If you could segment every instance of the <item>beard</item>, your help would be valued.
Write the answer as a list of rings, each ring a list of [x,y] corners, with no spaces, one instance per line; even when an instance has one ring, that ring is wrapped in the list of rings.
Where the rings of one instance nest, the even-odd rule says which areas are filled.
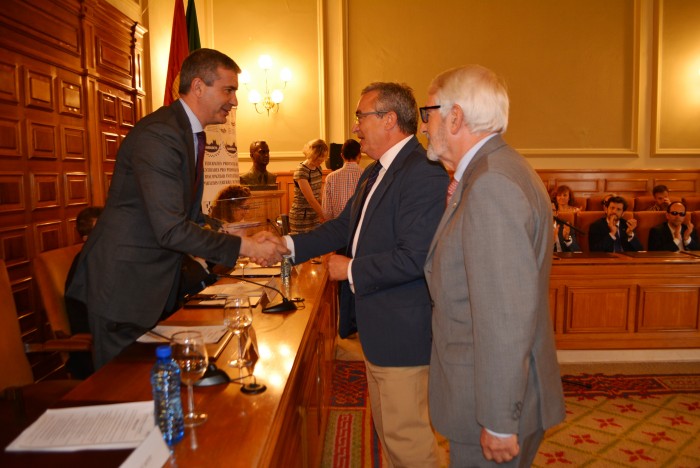
[[[437,132],[433,137],[429,137],[428,141],[427,156],[429,160],[434,161],[440,161],[440,156],[444,154],[446,149],[446,137],[445,130],[444,126],[440,125]]]

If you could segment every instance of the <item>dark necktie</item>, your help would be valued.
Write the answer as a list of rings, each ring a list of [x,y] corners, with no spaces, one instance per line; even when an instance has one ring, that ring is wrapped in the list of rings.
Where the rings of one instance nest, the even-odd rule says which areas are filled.
[[[197,155],[195,176],[195,180],[193,190],[194,195],[196,196],[199,186],[203,178],[203,170],[205,150],[206,138],[206,133],[203,131],[196,133],[197,141]]]
[[[621,239],[620,227],[618,225],[618,231],[614,241],[614,252],[618,253],[623,252],[622,244]]]
[[[347,256],[351,257],[351,247],[362,213],[363,208],[366,202],[368,195],[376,181],[378,175],[383,166],[377,161],[376,161],[369,171],[370,171],[369,175],[366,181],[364,189],[362,193],[361,202],[358,206],[358,212],[350,239],[350,244],[347,248]]]
[[[450,204],[449,203],[454,193],[459,182],[459,181],[452,177],[450,184],[449,184],[447,189],[446,204]]]

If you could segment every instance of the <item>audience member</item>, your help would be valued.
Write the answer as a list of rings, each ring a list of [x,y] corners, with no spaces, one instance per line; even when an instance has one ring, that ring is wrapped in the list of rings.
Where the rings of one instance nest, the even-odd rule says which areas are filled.
[[[641,244],[633,232],[637,225],[637,221],[634,218],[624,219],[623,214],[627,208],[627,203],[625,199],[615,195],[608,200],[605,212],[605,216],[591,224],[589,228],[589,244],[591,252],[614,252],[635,251],[644,250]]]
[[[280,260],[287,250],[276,241],[272,233],[264,231],[253,237],[239,237],[217,232],[220,222],[204,215],[200,209],[204,185],[201,168],[205,140],[204,127],[211,124],[224,124],[228,114],[237,104],[238,74],[241,70],[231,58],[215,50],[202,48],[193,52],[184,60],[180,74],[179,99],[169,106],[161,108],[137,122],[120,146],[105,208],[83,250],[67,295],[86,304],[93,338],[95,369],[100,368],[176,308],[181,281],[181,267],[184,255],[188,254],[233,267],[240,253],[266,265]],[[204,229],[206,223],[217,229]]]
[[[64,300],[70,327],[73,334],[84,333],[90,333],[87,308],[85,304],[65,295]],[[92,360],[92,354],[88,352],[71,352],[66,362],[66,367],[73,377],[80,379],[84,379],[91,375],[94,371]],[[102,206],[88,207],[80,211],[76,218],[76,228],[84,243],[87,240],[103,210]],[[64,291],[67,291],[73,279],[78,262],[79,253],[74,259],[71,265],[66,279]]]
[[[443,210],[448,177],[442,166],[429,162],[415,134],[417,127],[416,105],[412,90],[408,86],[396,83],[372,83],[363,89],[356,110],[353,131],[359,139],[362,151],[374,161],[363,173],[349,205],[337,218],[330,220],[311,232],[288,238],[288,246],[293,249],[296,263],[346,247],[347,255],[332,255],[328,261],[329,277],[340,281],[339,335],[344,338],[357,331],[364,354],[372,416],[388,466],[438,467],[437,444],[430,423],[428,411],[428,370],[431,342],[431,304],[422,269],[427,251]]]
[[[581,252],[581,249],[576,239],[576,235],[567,224],[560,223],[555,220],[553,232],[554,238],[554,252]]]
[[[680,202],[673,202],[668,205],[666,212],[666,222],[652,228],[649,233],[649,243],[648,250],[653,251],[667,251],[700,250],[700,245],[698,239],[697,231],[691,221],[691,215],[688,213],[684,204]]]
[[[322,172],[321,165],[328,156],[329,150],[328,145],[321,139],[315,139],[306,143],[303,150],[306,159],[300,163],[293,176],[295,185],[293,202],[289,214],[290,230],[292,234],[307,232],[318,226],[324,219],[321,203]]]
[[[601,208],[604,212],[605,211],[607,210],[608,202],[612,197],[617,197],[618,195],[614,193],[609,193],[605,195],[601,201]]]
[[[336,218],[345,207],[355,190],[362,171],[358,163],[361,157],[360,145],[355,139],[348,139],[343,145],[341,151],[341,156],[344,161],[343,167],[329,174],[326,178],[322,200],[322,206],[324,218],[328,220]]]
[[[257,186],[276,185],[276,174],[267,171],[267,167],[269,163],[270,152],[268,145],[265,141],[253,141],[250,146],[250,156],[253,162],[253,167],[246,173],[240,176],[240,185]]]
[[[561,185],[554,190],[552,196],[552,203],[555,214],[560,213],[573,212],[575,213],[580,211],[579,207],[575,205],[576,203],[574,195],[570,188],[566,185]]]
[[[653,188],[652,193],[654,200],[653,204],[646,208],[646,211],[667,211],[670,201],[669,193],[669,189],[664,185],[658,185]]]
[[[249,198],[251,194],[250,188],[234,184],[226,187],[219,192],[210,209],[210,215],[217,219],[229,223],[242,221],[250,208],[249,203]]]
[[[546,429],[564,420],[565,409],[549,305],[549,285],[551,262],[551,203],[541,179],[523,157],[505,143],[501,135],[507,128],[509,102],[505,84],[491,71],[476,64],[441,72],[429,85],[427,106],[421,108],[422,130],[429,138],[428,156],[455,171],[446,209],[427,256],[425,273],[433,304],[432,321],[433,342],[430,369],[430,415],[435,429],[449,439],[450,467],[494,466],[508,462],[507,466],[531,466]]]

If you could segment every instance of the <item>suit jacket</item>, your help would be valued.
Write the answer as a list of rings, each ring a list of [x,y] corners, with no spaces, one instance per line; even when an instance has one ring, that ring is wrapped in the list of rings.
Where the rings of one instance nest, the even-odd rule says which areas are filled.
[[[589,247],[591,252],[614,252],[614,241],[609,234],[610,231],[607,223],[606,216],[592,223],[589,227]],[[643,250],[641,243],[635,234],[630,242],[626,234],[627,222],[624,218],[620,218],[618,231],[620,236],[621,243],[623,251],[638,251]]]
[[[561,246],[562,252],[580,252],[582,251],[577,241],[575,232],[571,229],[570,234],[572,240],[571,244],[567,246],[565,238],[563,236],[563,225],[560,224],[558,227],[558,233],[557,233],[560,246]]]
[[[192,129],[182,104],[178,101],[141,119],[129,133],[120,148],[105,208],[81,252],[78,265],[67,295],[87,304],[88,312],[112,321],[150,328],[158,321],[164,311],[173,308],[176,302],[183,254],[188,253],[218,263],[233,266],[239,253],[240,238],[200,227],[208,220],[201,211],[202,183],[193,191],[195,175],[195,153]]]
[[[429,364],[431,335],[430,330],[431,304],[422,269],[429,245],[445,206],[445,196],[449,178],[443,167],[428,160],[425,151],[414,136],[400,151],[378,184],[368,204],[359,236],[352,267],[355,293],[351,293],[348,281],[341,282],[339,332],[342,337],[352,333],[355,320],[366,358],[376,366],[416,366]],[[351,245],[353,230],[362,210],[361,199],[371,167],[368,167],[360,178],[356,191],[338,217],[323,224],[311,232],[294,236],[295,261],[299,263],[313,257]]]
[[[500,433],[529,434],[556,424],[565,418],[564,402],[549,307],[549,281],[552,259],[552,213],[549,198],[540,178],[523,158],[496,135],[481,148],[469,164],[442,218],[429,250],[425,271],[434,306],[432,323],[433,339],[429,386],[431,420],[437,430],[451,440],[478,445],[482,426]]]
[[[661,224],[650,229],[649,236],[649,242],[648,251],[678,251],[679,249],[673,240],[673,234],[667,222]],[[700,244],[698,240],[697,230],[693,230],[691,234],[691,242],[683,247],[688,250],[700,250]],[[684,223],[681,227],[681,238],[685,234],[687,227]]]

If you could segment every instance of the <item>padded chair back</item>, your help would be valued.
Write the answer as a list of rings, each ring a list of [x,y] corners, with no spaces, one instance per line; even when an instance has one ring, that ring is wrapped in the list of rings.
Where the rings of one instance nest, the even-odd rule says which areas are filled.
[[[687,210],[690,211],[700,211],[700,196],[686,196],[688,197],[684,197],[685,205]]]
[[[66,279],[72,263],[75,257],[81,250],[83,244],[77,244],[40,253],[34,260],[34,274],[51,329],[56,338],[64,338],[72,335],[64,298]]]
[[[635,211],[645,211],[651,206],[655,203],[655,199],[653,195],[643,195],[645,196],[640,196],[633,199],[633,206],[628,209]],[[672,196],[670,198],[672,202],[682,201],[680,197]]]
[[[30,365],[25,353],[20,331],[18,316],[9,278],[4,260],[0,259],[0,370],[0,392],[9,387],[18,387],[33,383],[33,377]]]
[[[593,194],[586,199],[586,204],[585,211],[599,211],[603,210],[602,199],[608,194]]]
[[[592,223],[605,216],[604,211],[582,211],[575,214],[575,226],[585,233],[577,233],[577,239],[582,251],[586,253],[590,252],[588,237],[589,228]]]
[[[666,213],[661,211],[640,211],[632,213],[634,217],[637,220],[638,224],[635,230],[635,235],[639,240],[645,250],[648,250],[648,242],[650,229],[666,221]]]

